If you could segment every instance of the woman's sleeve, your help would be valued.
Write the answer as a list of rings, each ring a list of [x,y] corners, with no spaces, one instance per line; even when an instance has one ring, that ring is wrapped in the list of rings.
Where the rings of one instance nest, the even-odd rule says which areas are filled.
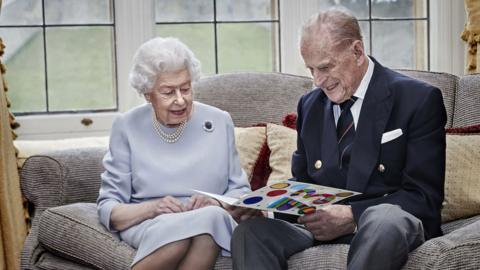
[[[109,149],[103,159],[103,163],[105,170],[101,175],[101,185],[97,202],[97,208],[100,220],[101,223],[107,228],[112,231],[114,230],[110,227],[110,218],[113,207],[121,203],[129,203],[131,195],[131,166],[130,159],[131,153],[126,131],[125,122],[124,118],[121,116],[116,118],[112,126],[109,145]]]
[[[226,112],[227,116],[226,125],[227,130],[228,156],[228,165],[229,173],[228,186],[226,191],[224,195],[232,197],[239,197],[244,194],[251,192],[250,184],[249,184],[247,176],[245,172],[241,167],[239,158],[237,150],[235,143],[234,128],[233,121],[230,115]]]

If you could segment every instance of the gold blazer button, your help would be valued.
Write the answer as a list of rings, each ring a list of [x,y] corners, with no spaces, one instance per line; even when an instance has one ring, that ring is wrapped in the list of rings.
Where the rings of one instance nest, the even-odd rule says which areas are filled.
[[[379,164],[378,167],[378,171],[382,173],[384,172],[386,168],[385,167],[383,164]]]
[[[317,160],[314,165],[314,166],[316,169],[320,169],[322,166],[322,161],[321,160]]]

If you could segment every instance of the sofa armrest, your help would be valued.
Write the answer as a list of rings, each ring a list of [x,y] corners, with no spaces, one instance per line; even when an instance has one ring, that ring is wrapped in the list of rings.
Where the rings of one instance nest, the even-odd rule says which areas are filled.
[[[64,150],[40,155],[30,156],[25,162],[21,170],[21,186],[23,194],[29,202],[33,204],[36,209],[42,211],[48,208],[76,202],[95,202],[98,195],[100,184],[100,175],[103,171],[102,160],[107,148],[99,147],[87,148]]]
[[[97,269],[129,269],[136,251],[126,243],[120,240],[118,234],[111,233],[102,225],[99,222],[96,205],[92,203],[78,203],[58,207],[50,208],[43,212],[40,218],[39,224],[38,237],[40,244],[57,256],[71,260],[84,265],[92,266]]]
[[[480,220],[477,221],[453,231],[443,236],[431,239],[409,254],[409,260],[403,269],[476,269],[480,263]]]

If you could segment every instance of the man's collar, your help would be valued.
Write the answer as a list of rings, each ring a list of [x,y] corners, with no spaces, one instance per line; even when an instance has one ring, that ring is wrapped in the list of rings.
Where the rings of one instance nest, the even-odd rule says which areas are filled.
[[[360,98],[360,99],[364,99],[367,89],[373,74],[374,66],[374,62],[369,58],[371,57],[367,56],[368,62],[368,67],[366,72],[363,77],[359,86],[355,92],[354,91],[354,96]]]

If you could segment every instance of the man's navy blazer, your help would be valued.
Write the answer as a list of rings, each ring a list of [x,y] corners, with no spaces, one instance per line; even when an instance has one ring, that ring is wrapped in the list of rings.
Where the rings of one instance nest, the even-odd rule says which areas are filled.
[[[355,220],[357,224],[361,215],[368,207],[383,203],[395,204],[420,219],[423,223],[426,239],[441,235],[441,208],[444,196],[445,154],[446,141],[444,127],[446,123],[446,113],[440,89],[406,76],[384,67],[374,60],[375,65],[372,77],[365,95],[356,129],[356,135],[353,145],[346,183],[339,180],[338,155],[335,124],[332,109],[333,104],[319,88],[302,96],[298,105],[297,132],[298,132],[297,149],[292,156],[292,175],[299,181],[307,182],[362,192],[360,196],[350,202]],[[404,134],[386,143],[381,143],[382,134],[400,128]]]

